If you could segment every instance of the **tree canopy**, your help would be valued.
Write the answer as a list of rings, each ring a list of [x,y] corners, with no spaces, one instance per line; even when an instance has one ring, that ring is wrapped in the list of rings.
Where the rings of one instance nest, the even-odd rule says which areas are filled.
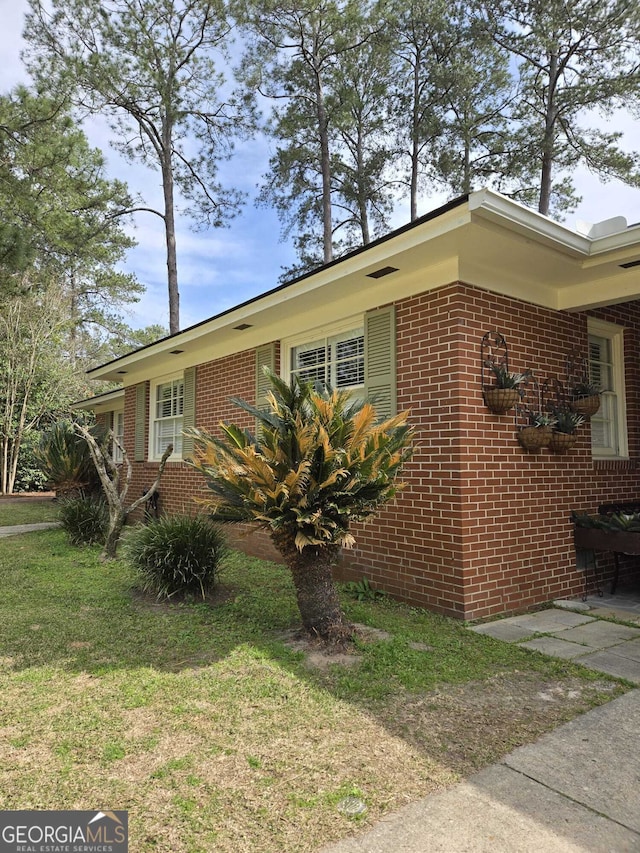
[[[178,192],[187,205],[185,212],[198,223],[220,226],[236,213],[242,195],[233,187],[222,187],[218,177],[218,163],[230,155],[235,139],[252,128],[251,99],[234,97],[219,69],[232,28],[222,0],[54,0],[50,3],[32,0],[25,30],[27,65],[40,86],[65,93],[79,113],[103,114],[110,120],[116,146],[126,157],[160,172],[163,200],[158,208],[142,201],[131,207],[132,212],[150,211],[163,221],[166,246],[170,333],[179,332],[179,296],[175,218]]]

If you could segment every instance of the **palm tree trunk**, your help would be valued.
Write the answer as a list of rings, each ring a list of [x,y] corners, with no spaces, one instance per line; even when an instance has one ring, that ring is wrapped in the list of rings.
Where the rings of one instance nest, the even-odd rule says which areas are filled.
[[[343,643],[353,639],[354,627],[348,621],[342,611],[332,573],[332,567],[336,561],[339,550],[338,546],[307,547],[300,551],[295,547],[292,535],[284,530],[271,534],[274,544],[284,558],[292,574],[298,605],[306,633],[332,643]]]

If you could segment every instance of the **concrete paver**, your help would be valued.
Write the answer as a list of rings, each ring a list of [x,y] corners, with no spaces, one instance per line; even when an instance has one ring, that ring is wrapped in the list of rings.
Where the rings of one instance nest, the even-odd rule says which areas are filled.
[[[535,743],[516,750],[504,759],[507,766],[615,821],[640,835],[640,752],[637,747],[638,735],[640,728],[640,691],[634,690],[612,702],[594,709],[544,736]]]
[[[552,633],[556,636],[567,641],[579,643],[596,648],[604,648],[617,645],[627,640],[631,640],[640,637],[640,629],[617,624],[600,620],[596,620],[590,623],[561,631]]]
[[[533,639],[529,641],[517,644],[522,648],[526,648],[552,656],[570,660],[592,652],[592,648],[576,643],[563,640],[553,636],[546,636]]]
[[[493,637],[495,639],[502,640],[508,642],[516,642],[529,636],[533,633],[529,628],[512,624],[510,619],[503,620],[471,626],[470,630],[476,633]]]
[[[27,533],[33,531],[56,528],[61,526],[60,522],[42,522],[40,523],[35,523],[0,527],[0,538]]]
[[[598,651],[579,658],[578,663],[590,669],[618,678],[623,678],[634,684],[640,685],[640,662],[624,656],[618,652],[618,649],[622,650],[625,646],[619,646],[612,649]]]
[[[640,639],[636,640],[632,640],[624,643],[612,650],[616,655],[640,662]]]
[[[529,634],[538,633],[550,633],[575,627],[595,621],[594,617],[585,613],[579,613],[558,609],[549,609],[526,615],[511,617],[502,621],[518,627],[527,629]],[[498,624],[494,622],[489,624]]]

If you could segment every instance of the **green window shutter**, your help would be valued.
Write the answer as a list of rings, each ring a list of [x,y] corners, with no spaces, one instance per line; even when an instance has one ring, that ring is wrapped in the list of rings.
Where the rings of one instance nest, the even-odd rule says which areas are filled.
[[[270,388],[270,384],[262,369],[266,366],[274,373],[276,369],[276,362],[275,343],[271,343],[256,349],[256,408],[260,408],[266,406],[266,395]]]
[[[374,405],[381,420],[397,414],[396,371],[396,333],[395,306],[390,306],[369,312],[365,316],[364,324],[365,330],[365,392],[367,400]]]
[[[147,388],[146,383],[141,383],[136,386],[135,417],[134,450],[134,461],[145,461],[146,456],[145,449],[145,430],[147,418]]]
[[[196,378],[196,367],[191,367],[184,370],[183,411],[183,430],[195,427],[195,400]],[[193,437],[183,435],[182,458],[187,459],[191,457],[193,453],[194,445]]]

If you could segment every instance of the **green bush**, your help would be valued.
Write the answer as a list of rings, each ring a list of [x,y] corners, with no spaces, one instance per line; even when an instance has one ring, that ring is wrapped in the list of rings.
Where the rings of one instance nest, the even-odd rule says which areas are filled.
[[[49,483],[56,491],[59,496],[79,496],[101,493],[101,484],[86,441],[75,432],[71,421],[61,420],[54,423],[42,432],[40,443],[35,453],[36,459],[47,476]],[[99,440],[101,432],[100,427],[94,427],[93,431]]]
[[[34,431],[27,431],[24,436],[19,452],[18,464],[14,486],[14,492],[39,492],[48,490],[48,478],[41,466],[37,456],[37,451],[41,433]]]
[[[86,497],[68,497],[60,500],[60,519],[72,545],[104,543],[108,526],[108,511],[105,501],[99,497],[93,496]]]
[[[158,598],[170,598],[174,596],[198,595],[204,597],[213,586],[217,578],[220,563],[226,549],[223,535],[218,527],[205,516],[178,515],[163,517],[131,531],[124,544],[125,556],[138,572],[143,590],[156,594]]]

